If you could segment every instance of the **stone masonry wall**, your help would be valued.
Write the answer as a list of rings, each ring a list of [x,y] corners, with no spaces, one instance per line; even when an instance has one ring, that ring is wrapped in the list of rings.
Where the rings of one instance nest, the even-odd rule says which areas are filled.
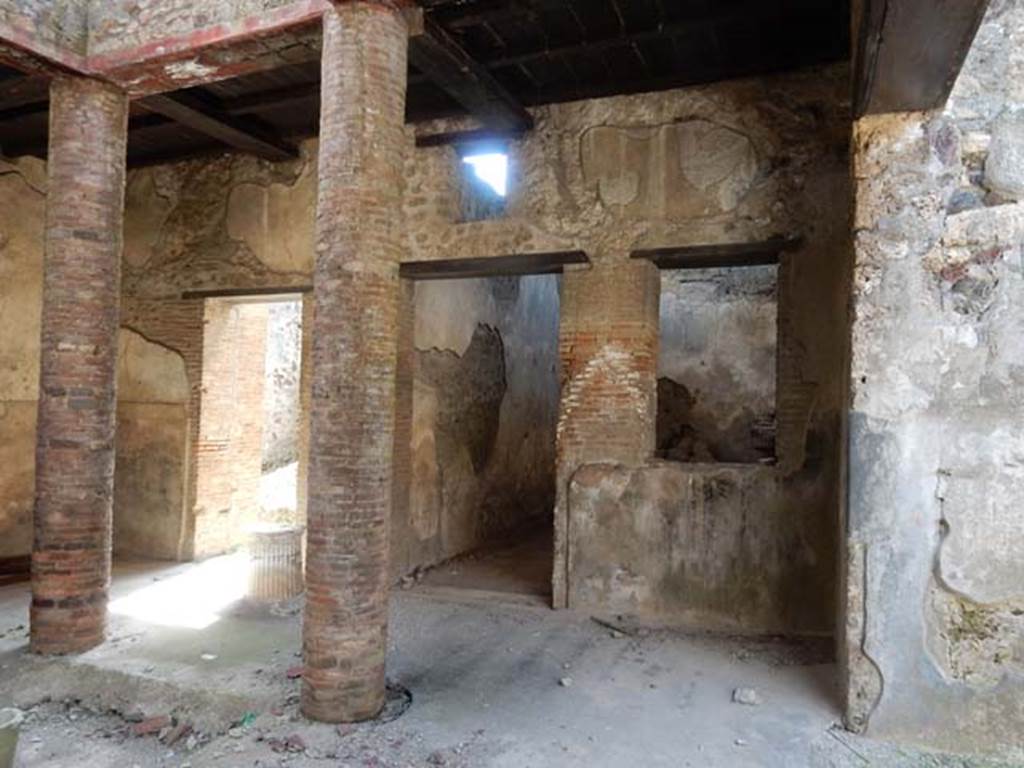
[[[455,189],[450,150],[420,151],[409,165],[406,202],[412,260],[580,248],[588,253],[593,265],[563,275],[561,303],[562,417],[558,493],[563,495],[580,463],[611,460],[637,466],[653,455],[658,290],[636,291],[647,284],[629,253],[635,248],[757,240],[780,234],[804,236],[802,248],[784,256],[778,275],[776,497],[749,512],[772,516],[783,540],[777,544],[792,554],[764,576],[775,599],[792,605],[784,632],[830,632],[834,625],[837,522],[849,244],[847,204],[849,200],[847,81],[841,68],[671,92],[556,105],[536,111],[537,129],[510,147],[510,192],[504,219],[454,225],[453,195],[438,194],[437,189]],[[582,541],[573,549],[574,512],[564,499],[556,505],[555,604],[589,593],[596,608],[620,599],[614,579],[606,591],[582,590],[574,580],[596,548]],[[601,431],[608,413],[622,413],[630,433]],[[743,551],[744,542],[726,537],[718,541],[723,558]],[[594,373],[622,375],[616,386],[589,386]],[[703,482],[708,470],[693,466],[694,482]],[[670,574],[671,562],[663,559],[659,573]],[[654,307],[654,322],[644,322],[649,306]],[[575,417],[590,412],[592,427]],[[658,610],[641,602],[638,612]],[[751,620],[746,629],[764,630]],[[625,563],[612,560],[609,572]]]
[[[266,357],[263,412],[264,416],[262,453],[264,470],[276,469],[297,460],[300,416],[300,385],[302,346],[302,313],[301,300],[272,303],[268,305]]]
[[[1024,56],[1024,1],[993,1],[946,108],[941,112],[876,116],[859,120],[854,131],[856,258],[852,344],[848,540],[844,549],[845,583],[844,662],[849,678],[846,703],[848,724],[882,736],[898,736],[956,750],[996,750],[1020,760],[1024,685],[1024,516],[1024,259]]]
[[[15,30],[49,50],[56,50],[84,54],[86,50],[88,30],[87,22],[88,0],[11,0],[0,5],[0,25]]]
[[[287,5],[295,0],[233,0],[229,2],[210,2],[206,0],[78,0],[81,5],[89,5],[90,16],[89,33],[89,53],[96,55],[131,47],[139,47],[170,36],[183,36],[205,28],[231,24]]]
[[[567,394],[585,384],[586,360],[576,354],[587,348],[597,361],[612,352],[594,329],[609,305],[625,299],[619,289],[630,284],[648,286],[638,307],[654,308],[644,336],[652,340],[637,416],[623,422],[651,424],[635,451],[619,460],[643,462],[654,450],[658,277],[654,269],[629,261],[631,248],[756,240],[779,234],[803,234],[805,244],[780,265],[777,393],[778,519],[786,520],[787,544],[795,556],[772,584],[802,579],[810,591],[785,597],[811,606],[793,631],[828,631],[832,628],[843,347],[844,310],[848,249],[848,146],[847,81],[842,67],[666,92],[556,105],[536,110],[537,129],[510,147],[510,193],[503,218],[459,224],[459,161],[451,148],[413,149],[414,131],[453,128],[455,123],[406,128],[402,260],[482,257],[577,248],[587,251],[594,265],[564,274],[560,290],[562,386]],[[153,323],[182,305],[182,291],[309,286],[312,272],[317,147],[310,140],[297,161],[273,165],[235,155],[144,169],[129,174],[123,282],[126,306],[145,306]],[[436,324],[458,317],[471,330],[453,350],[464,356],[477,321],[454,303],[435,302],[430,311]],[[410,529],[409,511],[396,505],[395,532]],[[607,299],[588,300],[587,286],[607,286]],[[193,394],[199,386],[189,352],[184,354]],[[142,318],[132,324],[149,339],[165,343],[142,328]],[[618,340],[629,366],[633,347]],[[740,551],[737,542],[722,541],[726,553]],[[396,483],[404,473],[399,456],[395,469]],[[603,404],[592,402],[598,424]],[[575,469],[563,461],[564,480]],[[568,576],[565,548],[560,572]],[[565,343],[576,335],[581,346]]]

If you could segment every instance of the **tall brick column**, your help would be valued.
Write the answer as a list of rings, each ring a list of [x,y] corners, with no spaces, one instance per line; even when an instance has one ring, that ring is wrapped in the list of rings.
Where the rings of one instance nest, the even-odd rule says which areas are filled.
[[[103,642],[110,572],[116,406],[115,391],[128,105],[126,94],[108,85],[87,79],[59,77],[51,85],[47,206],[36,466],[36,498],[32,568],[31,649],[39,654],[78,653]]]
[[[324,14],[316,262],[314,272],[314,328],[308,500],[307,583],[303,638],[305,662],[302,708],[307,717],[328,722],[358,721],[376,716],[384,704],[390,510],[397,345],[399,227],[407,53],[407,26],[397,2],[355,0],[339,4]]]
[[[580,466],[589,463],[641,464],[653,456],[656,446],[657,377],[660,281],[658,270],[651,262],[622,257],[595,258],[592,268],[568,268],[562,278],[559,340],[562,378],[556,452],[555,556],[552,583],[554,608],[568,608],[572,601],[572,521],[566,492],[573,475]]]

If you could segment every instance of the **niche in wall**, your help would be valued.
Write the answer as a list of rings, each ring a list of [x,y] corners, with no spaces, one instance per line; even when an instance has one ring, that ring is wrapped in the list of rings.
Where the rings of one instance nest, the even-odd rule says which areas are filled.
[[[775,459],[776,425],[776,384],[778,293],[778,264],[763,264],[751,266],[668,269],[661,271],[660,332],[658,375],[657,451],[659,458],[692,463],[772,463]]]

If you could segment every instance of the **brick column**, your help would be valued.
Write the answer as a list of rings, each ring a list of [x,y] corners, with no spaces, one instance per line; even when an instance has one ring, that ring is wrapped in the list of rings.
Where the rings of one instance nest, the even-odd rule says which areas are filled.
[[[556,452],[555,558],[552,583],[554,608],[568,608],[571,602],[572,528],[567,492],[571,477],[582,464],[603,462],[633,465],[642,463],[653,456],[656,446],[657,372],[660,280],[657,268],[648,262],[623,258],[596,260],[591,268],[568,268],[562,278],[559,343],[561,363],[561,393]]]
[[[324,18],[316,262],[314,272],[314,324],[308,513],[307,586],[303,634],[305,668],[301,708],[308,717],[332,723],[374,718],[384,704],[390,508],[396,372],[400,198],[401,194],[408,28],[396,2],[353,0],[326,11]]]
[[[32,563],[31,648],[36,653],[55,654],[81,652],[103,642],[110,575],[116,405],[115,391],[128,105],[126,94],[108,85],[87,79],[58,77],[51,86],[47,206],[41,344],[41,362],[36,463],[36,498]]]

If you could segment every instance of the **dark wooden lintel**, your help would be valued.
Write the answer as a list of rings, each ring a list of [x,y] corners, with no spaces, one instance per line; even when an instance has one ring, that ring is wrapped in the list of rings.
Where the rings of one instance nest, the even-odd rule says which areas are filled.
[[[518,254],[492,257],[422,261],[402,263],[400,267],[400,276],[411,280],[439,280],[561,273],[566,265],[590,263],[584,251],[564,251],[557,252]]]
[[[253,288],[232,288],[186,291],[181,294],[182,299],[232,298],[240,300],[250,299],[254,301],[265,302],[274,301],[275,298],[283,301],[305,293],[309,293],[314,289],[309,285],[294,286],[261,287]]]
[[[651,261],[660,269],[691,269],[752,266],[777,264],[781,253],[799,248],[802,243],[802,238],[775,237],[764,241],[740,243],[708,244],[635,250],[630,256],[635,259],[646,259]]]
[[[854,50],[853,54],[854,110],[856,117],[871,114],[938,109],[945,105],[989,4],[989,0],[854,0],[852,9]]]
[[[279,161],[297,158],[299,154],[297,149],[248,121],[243,121],[202,102],[190,94],[180,93],[173,95],[156,95],[144,97],[136,102],[141,107],[169,118],[185,126],[202,133],[240,151],[255,155],[267,160]]]
[[[416,136],[416,146],[422,148],[455,145],[478,144],[490,142],[499,142],[519,139],[524,135],[524,131],[496,131],[484,129],[469,130],[420,135]]]

